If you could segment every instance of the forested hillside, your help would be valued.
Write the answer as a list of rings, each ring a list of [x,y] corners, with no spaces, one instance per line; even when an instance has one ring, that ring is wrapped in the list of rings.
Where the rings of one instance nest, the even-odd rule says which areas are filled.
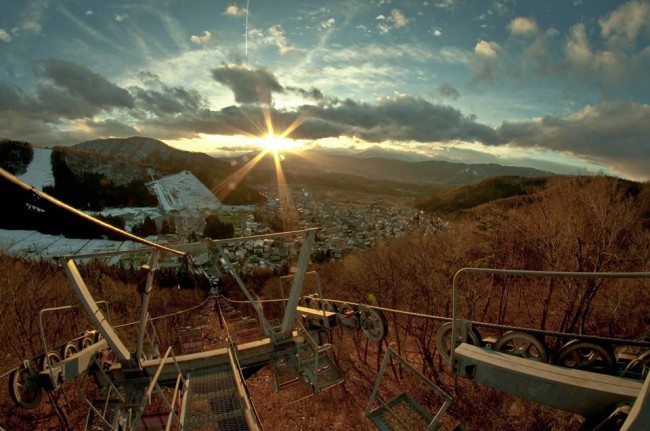
[[[374,427],[362,416],[381,360],[389,345],[454,398],[442,424],[445,431],[460,423],[467,429],[479,431],[552,430],[579,430],[584,420],[580,417],[513,397],[450,375],[436,345],[436,332],[451,313],[451,281],[457,270],[466,266],[517,269],[598,272],[650,272],[650,227],[647,223],[648,185],[624,182],[605,177],[548,178],[545,186],[532,191],[518,206],[493,206],[454,220],[445,230],[434,234],[403,237],[345,258],[341,262],[310,266],[319,273],[325,297],[345,301],[376,304],[402,313],[385,312],[389,328],[387,338],[377,343],[339,327],[328,334],[336,360],[346,376],[346,382],[296,405],[286,392],[274,393],[271,388],[271,372],[264,368],[248,380],[249,390],[266,430],[370,430]],[[482,322],[625,339],[637,339],[649,336],[650,292],[642,280],[609,281],[601,279],[588,281],[479,275],[462,278],[460,285],[460,318]],[[2,369],[11,367],[23,356],[38,351],[38,342],[33,319],[37,307],[69,301],[67,285],[55,266],[0,258],[7,299],[0,314],[4,327],[20,328],[20,343],[6,331],[1,348],[8,353]],[[11,405],[4,394],[0,400],[0,424],[10,423],[16,431],[31,429],[29,423],[38,423],[38,429],[82,429],[80,408],[73,385],[55,393],[35,412],[20,411],[10,419]],[[116,270],[93,266],[83,270],[94,290],[113,299],[124,317],[128,308],[133,315],[134,280]],[[427,407],[435,410],[439,399],[415,384],[399,366],[390,367],[386,375],[387,391],[405,391],[419,396]],[[244,279],[261,299],[279,298],[282,294],[276,276],[257,271]],[[185,307],[190,297],[172,295],[172,290],[157,289],[152,293],[165,313]],[[234,281],[224,278],[225,294],[233,299],[242,296]],[[553,353],[567,339],[549,336],[540,338]],[[282,315],[279,305],[268,302],[263,309],[272,318]],[[500,330],[476,326],[483,337],[499,337]],[[173,330],[166,325],[163,332],[173,338]],[[305,288],[304,294],[313,293],[314,285]],[[438,320],[418,315],[441,316]]]
[[[33,150],[30,143],[0,138],[0,167],[15,175],[18,175],[24,173],[31,162],[33,157]]]

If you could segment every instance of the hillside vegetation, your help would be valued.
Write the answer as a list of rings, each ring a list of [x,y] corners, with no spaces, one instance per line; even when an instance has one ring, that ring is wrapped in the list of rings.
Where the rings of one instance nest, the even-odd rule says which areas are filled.
[[[543,187],[547,183],[548,177],[531,178],[514,176],[501,176],[483,180],[476,183],[455,188],[447,189],[441,191],[428,198],[422,199],[416,203],[416,207],[424,211],[440,215],[458,214],[469,209],[494,201],[520,196],[526,196]]]
[[[30,143],[0,138],[0,167],[1,167],[14,175],[19,175],[25,173],[27,168],[33,159],[33,150]]]
[[[451,316],[452,280],[458,268],[469,267],[596,272],[650,272],[650,227],[647,223],[648,185],[627,182],[605,177],[577,177],[573,178],[549,178],[516,206],[496,206],[476,217],[474,213],[453,222],[443,231],[434,234],[405,236],[358,254],[348,256],[340,262],[309,267],[318,271],[325,297],[352,302],[372,302],[386,308],[444,317]],[[449,430],[459,423],[470,431],[579,430],[585,419],[496,391],[450,375],[437,350],[435,334],[444,320],[387,312],[388,337],[378,343],[368,341],[363,335],[338,328],[328,333],[334,356],[347,377],[345,383],[299,403],[286,392],[272,393],[270,371],[264,368],[248,380],[249,389],[266,430],[374,430],[363,414],[380,364],[388,345],[453,397],[453,402],[443,421],[443,430]],[[480,322],[634,340],[649,335],[650,292],[643,280],[582,280],[476,275],[461,278],[459,317]],[[6,330],[0,337],[6,355],[2,366],[4,371],[39,348],[34,321],[38,307],[72,301],[62,274],[54,265],[24,261],[0,256],[0,272],[7,300],[2,303],[0,321]],[[82,430],[82,410],[73,385],[66,385],[64,391],[55,391],[37,411],[13,410],[5,394],[0,399],[0,425],[21,431],[32,428]],[[110,270],[97,265],[82,269],[90,287],[117,304],[120,321],[128,321],[135,311],[135,281],[117,268]],[[439,407],[439,399],[413,382],[396,363],[387,370],[382,395],[406,391],[432,411]],[[271,274],[253,274],[245,280],[261,299],[282,297],[281,284]],[[184,290],[156,289],[151,300],[159,300],[157,313],[168,313],[188,305]],[[553,355],[566,338],[546,335],[540,339]],[[51,329],[62,336],[72,332],[69,321],[63,320]],[[281,314],[277,303],[264,303],[264,312],[272,318]],[[242,294],[235,282],[224,280],[229,298]],[[483,337],[500,337],[503,331],[477,326]],[[314,293],[314,281],[302,293]],[[173,338],[173,328],[167,326],[163,332]]]
[[[261,203],[265,201],[264,197],[243,183],[233,183],[223,188],[223,181],[237,169],[226,162],[214,158],[202,153],[184,151],[173,148],[156,139],[141,137],[132,137],[128,138],[118,138],[93,140],[77,144],[74,148],[95,153],[99,153],[122,158],[138,164],[143,168],[152,167],[158,175],[162,176],[186,170],[191,172],[207,187],[214,192],[217,188],[228,192],[216,196],[224,203],[230,205],[244,205]]]
[[[145,183],[147,179],[146,172],[140,165],[129,160],[86,152],[64,147],[54,147],[52,154],[52,170],[56,185],[44,188],[45,192],[77,208],[99,211],[106,207],[138,207],[157,206],[158,202],[156,196],[148,190]]]

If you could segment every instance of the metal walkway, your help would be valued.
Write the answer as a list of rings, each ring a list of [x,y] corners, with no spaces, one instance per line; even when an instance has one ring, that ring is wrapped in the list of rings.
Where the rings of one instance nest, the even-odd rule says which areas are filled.
[[[218,431],[229,431],[250,430],[245,415],[245,403],[239,393],[230,365],[221,366],[191,373],[189,380],[189,387],[186,396],[183,424],[183,431],[201,431],[205,430]]]

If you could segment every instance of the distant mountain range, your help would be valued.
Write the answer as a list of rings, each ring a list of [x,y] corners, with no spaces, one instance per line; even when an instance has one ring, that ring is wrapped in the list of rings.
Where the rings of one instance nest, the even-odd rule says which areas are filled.
[[[384,181],[408,184],[441,186],[445,187],[469,184],[488,178],[498,176],[510,176],[533,177],[550,176],[556,174],[532,168],[505,166],[494,164],[468,164],[434,160],[398,160],[389,156],[398,154],[402,157],[409,154],[374,148],[366,152],[354,155],[336,155],[320,150],[311,150],[293,154],[289,153],[285,155],[282,165],[285,175],[302,177],[309,176],[351,176],[373,181]],[[268,156],[256,165],[255,172],[275,172],[275,166],[272,156]],[[237,163],[254,157],[256,153],[238,157]],[[376,157],[377,153],[387,157]]]
[[[449,187],[470,184],[487,178],[502,176],[541,177],[555,174],[531,168],[506,166],[495,164],[469,164],[432,160],[418,154],[393,150],[375,146],[365,151],[351,155],[332,154],[328,149],[317,149],[285,154],[281,165],[288,180],[294,183],[327,184],[331,186],[355,187],[368,191],[379,191],[384,187],[388,192],[401,190],[403,185],[410,185],[409,189],[417,194],[425,191],[421,187]],[[99,139],[78,144],[73,148],[135,161],[146,166],[154,166],[165,171],[190,170],[210,188],[236,170],[231,166],[241,166],[259,153],[252,153],[234,158],[215,158],[202,153],[196,153],[175,149],[158,140],[144,137],[132,137],[121,139]],[[261,160],[243,181],[243,187],[275,181],[275,164],[272,156],[268,155]]]

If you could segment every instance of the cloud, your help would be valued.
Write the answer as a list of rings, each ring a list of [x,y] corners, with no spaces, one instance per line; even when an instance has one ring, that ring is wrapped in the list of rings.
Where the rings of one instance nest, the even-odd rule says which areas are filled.
[[[88,9],[87,11],[86,9],[85,15],[88,16],[93,15],[94,13],[94,11],[90,9]]]
[[[459,99],[460,95],[459,91],[447,82],[439,82],[436,88],[436,92],[440,97],[444,98],[448,98],[454,100]]]
[[[618,171],[638,179],[650,178],[647,168],[650,164],[650,105],[634,102],[604,102],[594,106],[588,106],[578,112],[566,117],[548,116],[529,122],[504,122],[497,130],[501,143],[525,147],[543,148],[559,152],[568,152],[588,160],[604,163]]]
[[[235,99],[238,103],[259,103],[270,104],[274,92],[280,93],[284,92],[284,88],[280,84],[272,72],[264,69],[253,69],[247,66],[232,64],[224,64],[219,67],[211,70],[214,80],[230,88],[234,95]]]
[[[121,22],[129,18],[128,14],[116,14],[115,16],[115,20],[119,22]]]
[[[12,37],[8,32],[1,28],[0,29],[0,40],[8,43],[12,41]]]
[[[206,30],[205,30],[202,36],[199,36],[193,35],[190,37],[190,41],[196,44],[205,44],[211,41],[212,39],[212,33]]]
[[[469,85],[470,87],[474,87],[483,81],[488,82],[495,82],[499,76],[499,56],[502,51],[501,47],[498,43],[491,41],[480,40],[476,45],[474,49],[474,53],[469,62],[471,75]]]
[[[650,25],[650,2],[631,1],[621,6],[598,21],[600,25],[602,37],[612,46],[620,48],[630,47],[636,40],[642,28],[648,28]]]
[[[267,34],[268,34],[273,44],[277,46],[281,55],[283,55],[292,51],[296,48],[295,47],[287,43],[286,36],[284,30],[281,25],[275,25],[267,29]]]
[[[107,79],[85,67],[71,62],[55,59],[41,60],[37,66],[36,71],[39,77],[44,78],[50,81],[56,86],[67,91],[72,95],[79,97],[92,105],[100,108],[123,107],[129,108],[134,106],[134,101],[130,94],[126,90],[107,80]]]
[[[498,56],[498,53],[501,49],[498,43],[494,42],[488,42],[484,40],[480,40],[477,44],[474,49],[475,54],[483,57],[494,58]]]
[[[403,13],[403,12],[397,9],[393,9],[391,12],[391,16],[387,19],[392,22],[395,28],[399,28],[404,27],[408,24],[409,21]]]
[[[435,28],[432,30],[432,34],[437,37],[443,36],[442,35],[442,31],[439,29]]]
[[[507,27],[511,34],[516,35],[526,35],[535,34],[538,30],[537,24],[534,19],[530,18],[521,17],[517,17],[510,22]]]
[[[136,106],[149,115],[151,113],[161,117],[183,113],[193,113],[207,108],[208,102],[200,95],[198,91],[178,86],[172,87],[165,84],[161,81],[157,75],[150,73],[141,73],[139,76],[146,88],[135,86],[129,88],[129,92],[132,94],[136,101]]]
[[[374,19],[380,22],[377,23],[377,27],[381,34],[385,34],[389,32],[394,29],[406,27],[409,22],[408,18],[404,14],[403,12],[398,9],[392,9],[390,16],[386,16],[382,14],[379,15]]]
[[[335,18],[330,18],[321,22],[320,21],[319,27],[322,29],[329,29],[333,28],[336,22]]]
[[[381,142],[389,140],[427,142],[444,141],[457,139],[469,141],[482,141],[493,142],[496,137],[493,130],[488,126],[477,123],[473,117],[464,115],[459,111],[449,106],[433,104],[421,98],[406,96],[399,96],[392,98],[381,98],[376,105],[358,102],[348,99],[318,110],[297,132],[301,134],[308,134],[310,120],[318,120],[321,133],[328,124],[335,133],[359,137],[369,142]],[[304,138],[314,138],[312,135]]]
[[[434,7],[442,9],[452,9],[456,6],[457,0],[440,0],[433,3]]]
[[[537,33],[534,40],[530,44],[524,48],[523,54],[521,57],[522,61],[521,68],[526,68],[535,73],[543,75],[549,75],[557,72],[557,66],[552,62],[551,53],[551,47],[555,38],[560,33],[554,29],[550,29],[544,32]]]
[[[40,34],[42,30],[42,24],[41,24],[45,10],[48,6],[50,0],[29,0],[25,3],[23,20],[20,26],[22,29],[35,34]]]
[[[241,8],[235,5],[229,5],[226,9],[223,14],[225,15],[238,17],[239,16],[244,16],[248,13],[246,8]]]
[[[317,101],[325,100],[325,96],[319,89],[313,88],[311,90],[307,90],[296,87],[288,86],[284,88],[288,91],[291,91],[300,95],[305,98]]]
[[[587,65],[591,62],[593,55],[589,46],[588,39],[586,33],[585,25],[583,23],[579,23],[570,28],[570,35],[567,41],[565,49],[566,55],[569,62],[579,67]]]

